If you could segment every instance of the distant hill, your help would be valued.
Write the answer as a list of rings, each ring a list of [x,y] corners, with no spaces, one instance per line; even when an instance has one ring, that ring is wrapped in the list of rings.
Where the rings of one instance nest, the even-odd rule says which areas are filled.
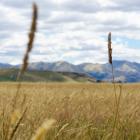
[[[140,65],[139,63],[124,61],[114,61],[113,63],[114,67],[114,71],[115,79],[117,82],[140,82]],[[94,69],[87,71],[89,74],[99,80],[104,81],[110,81],[112,80],[112,76],[111,67],[109,64],[102,64],[104,65],[99,65],[99,66],[94,68]]]
[[[111,67],[110,64],[106,63],[107,64],[98,64],[88,63],[84,63],[77,65],[71,64],[67,62],[63,61],[60,61],[56,62],[49,63],[45,62],[42,62],[30,63],[28,67],[29,70],[42,71],[63,72],[73,73],[77,73],[78,74],[83,73],[87,76],[91,77],[97,80],[98,81],[111,81],[112,79]],[[126,61],[113,61],[115,77],[115,80],[118,82],[140,82],[140,64],[138,63]],[[0,68],[4,68],[7,69],[12,67],[19,68],[20,66],[21,65],[14,66],[7,64],[2,64],[1,66],[0,64]]]
[[[7,68],[11,68],[13,66],[9,64],[0,63],[0,69]]]
[[[22,81],[33,82],[96,82],[96,80],[94,78],[90,77],[89,76],[85,74],[81,74],[72,72],[60,72],[44,71],[39,71],[35,70],[29,71],[30,70],[26,71],[23,77],[22,76]],[[18,73],[18,69],[14,69],[12,68],[10,69],[1,69],[0,72],[0,81],[16,81],[16,78]]]

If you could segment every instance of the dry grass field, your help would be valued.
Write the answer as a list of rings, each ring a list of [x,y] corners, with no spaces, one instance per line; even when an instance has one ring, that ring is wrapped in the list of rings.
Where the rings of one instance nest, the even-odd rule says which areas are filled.
[[[38,83],[32,83],[20,82],[25,78],[24,75],[28,67],[30,54],[33,48],[33,45],[37,28],[38,11],[38,7],[34,2],[33,7],[33,12],[31,25],[30,30],[28,35],[28,39],[27,48],[23,58],[22,64],[16,77],[16,82],[10,82],[0,83],[0,140],[140,140],[140,84],[115,84],[115,79],[113,63],[112,58],[112,48],[111,31],[108,35],[108,61],[111,67],[112,80],[113,84],[105,83],[85,83],[79,83],[82,81],[80,80],[76,83],[44,83],[46,82]],[[9,80],[6,73],[4,76],[2,73],[1,80]],[[50,80],[54,79],[50,75]],[[61,78],[60,80],[65,80]]]
[[[140,84],[126,84],[122,85],[121,90],[122,88],[121,96],[120,93],[120,86],[116,85],[117,93],[120,97],[120,102],[117,108],[118,110],[118,115],[114,132],[112,137],[112,131],[114,123],[114,117],[116,109],[113,85],[111,84],[91,84],[53,83],[48,84],[42,83],[22,83],[16,103],[13,109],[13,102],[17,88],[17,83],[1,83],[0,86],[0,140],[64,140],[140,140]]]

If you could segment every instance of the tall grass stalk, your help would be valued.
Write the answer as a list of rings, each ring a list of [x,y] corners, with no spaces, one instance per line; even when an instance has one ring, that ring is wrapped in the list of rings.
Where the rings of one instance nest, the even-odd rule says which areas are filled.
[[[119,97],[117,100],[117,91],[115,82],[114,69],[112,58],[112,46],[111,35],[111,31],[108,35],[108,59],[110,66],[111,64],[112,76],[112,82],[114,87],[115,97],[115,105],[114,103],[115,110],[115,114],[114,118],[113,127],[111,135],[112,140],[113,139],[116,127],[118,115],[119,111],[118,113],[119,109],[119,99],[120,101]]]
[[[117,95],[115,82],[114,69],[112,58],[112,46],[111,35],[111,31],[108,35],[108,61],[111,66],[112,74],[112,81],[114,86],[115,98],[115,102],[117,106]]]
[[[38,12],[38,8],[36,4],[34,2],[33,6],[33,10],[32,21],[29,34],[29,40],[27,45],[27,49],[24,56],[22,66],[17,76],[16,82],[17,80],[18,82],[18,84],[16,93],[13,103],[13,107],[14,109],[17,101],[18,94],[20,90],[21,86],[21,79],[24,74],[24,73],[26,70],[28,66],[28,62],[30,53],[32,51],[35,35],[35,33],[37,29],[37,24]]]

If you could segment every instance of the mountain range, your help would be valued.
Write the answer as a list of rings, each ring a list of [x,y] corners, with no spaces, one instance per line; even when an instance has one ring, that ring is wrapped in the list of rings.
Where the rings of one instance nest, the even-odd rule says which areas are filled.
[[[28,67],[28,70],[31,71],[45,71],[58,72],[56,73],[61,72],[61,74],[64,74],[65,71],[65,75],[72,73],[78,74],[87,75],[87,77],[93,78],[95,80],[99,82],[104,81],[112,81],[112,72],[111,65],[107,63],[106,64],[102,64],[84,63],[76,65],[63,61],[58,61],[56,62],[49,63],[47,62],[40,62],[30,63]],[[115,81],[120,82],[140,82],[140,63],[125,61],[113,61],[113,62]],[[19,68],[20,66],[21,65],[16,65],[4,64],[0,64],[0,69]]]

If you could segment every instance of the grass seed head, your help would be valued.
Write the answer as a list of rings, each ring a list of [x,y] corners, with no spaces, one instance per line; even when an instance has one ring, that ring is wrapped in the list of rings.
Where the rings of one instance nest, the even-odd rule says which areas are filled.
[[[112,64],[112,50],[111,43],[112,45],[111,38],[111,31],[108,35],[108,51],[109,63]]]

